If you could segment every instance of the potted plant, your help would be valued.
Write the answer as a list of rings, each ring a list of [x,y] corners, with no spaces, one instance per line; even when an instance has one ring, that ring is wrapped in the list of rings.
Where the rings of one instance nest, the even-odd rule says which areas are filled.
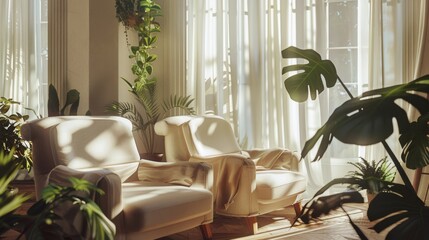
[[[414,169],[429,166],[429,156],[428,152],[429,142],[428,136],[429,106],[429,99],[425,97],[429,92],[429,74],[408,83],[368,91],[357,97],[353,96],[338,76],[334,64],[329,60],[322,60],[318,53],[310,49],[305,50],[294,47],[288,47],[282,51],[283,58],[304,59],[306,63],[293,64],[286,66],[281,70],[283,74],[290,73],[285,80],[285,87],[292,99],[299,102],[305,102],[310,94],[313,100],[327,87],[333,87],[338,82],[344,87],[351,98],[335,109],[324,125],[305,144],[301,153],[302,157],[306,157],[310,150],[319,145],[314,161],[320,160],[334,137],[344,143],[364,146],[381,143],[387,152],[404,184],[389,183],[386,189],[377,194],[369,206],[367,214],[370,221],[380,220],[372,227],[375,231],[380,232],[395,224],[387,235],[386,239],[426,239],[429,234],[429,209],[418,196],[398,159],[385,140],[393,133],[393,124],[396,123],[400,134],[399,141],[403,149],[401,156],[407,168]],[[420,116],[416,121],[410,121],[407,116],[407,110],[398,105],[399,101],[404,101],[417,110]],[[316,193],[315,197],[322,193],[321,189]]]
[[[356,170],[350,172],[347,176],[348,178],[357,180],[356,183],[351,183],[349,187],[354,189],[361,190],[367,190],[368,202],[371,202],[375,195],[382,191],[392,183],[395,177],[396,173],[393,168],[395,167],[387,160],[387,156],[380,160],[376,161],[375,160],[369,161],[363,158],[359,158],[363,161],[354,163],[348,162],[356,168]]]
[[[25,170],[30,171],[32,166],[31,149],[31,143],[22,139],[20,130],[22,125],[29,117],[28,115],[24,115],[18,112],[13,113],[9,113],[13,105],[19,105],[20,103],[9,98],[0,97],[0,133],[1,145],[0,150],[3,150],[5,154],[9,154],[13,150],[14,154],[13,155],[14,161],[20,168]]]
[[[122,78],[129,86],[129,90],[136,100],[139,106],[128,102],[115,102],[107,107],[108,111],[113,112],[121,116],[128,118],[133,124],[134,130],[138,131],[138,135],[142,141],[147,154],[154,154],[155,148],[155,140],[154,123],[172,113],[173,110],[181,110],[186,114],[194,114],[193,107],[190,106],[193,100],[190,96],[171,96],[161,102],[157,97],[157,79],[152,76],[153,70],[152,64],[158,57],[150,51],[155,48],[157,37],[155,33],[160,32],[160,26],[156,19],[161,13],[161,7],[152,0],[116,0],[116,15],[118,19],[125,27],[127,31],[130,27],[138,33],[138,46],[130,46],[130,58],[134,60],[131,69],[135,77],[132,82]]]
[[[355,167],[355,170],[349,172],[345,177],[341,178],[336,178],[332,180],[322,187],[321,189],[323,192],[325,191],[334,185],[341,184],[349,184],[348,188],[358,190],[358,191],[363,190],[367,191],[368,202],[370,202],[374,197],[377,194],[388,187],[393,181],[395,177],[396,173],[394,170],[394,166],[388,161],[387,156],[377,161],[373,160],[369,161],[361,157],[361,162],[349,162],[347,163]]]

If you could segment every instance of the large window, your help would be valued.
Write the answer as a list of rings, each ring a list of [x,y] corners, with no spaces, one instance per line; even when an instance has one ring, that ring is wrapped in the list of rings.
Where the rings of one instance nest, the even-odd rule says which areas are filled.
[[[0,95],[21,102],[21,105],[14,111],[25,112],[24,107],[32,108],[40,115],[46,116],[46,105],[47,91],[48,45],[47,40],[48,28],[47,24],[48,18],[48,0],[2,0],[0,3],[0,29],[1,33],[0,40]]]
[[[327,57],[334,62],[339,76],[353,96],[358,96],[364,91],[368,90],[368,69],[367,65],[368,61],[369,21],[369,2],[356,0],[325,0],[326,5],[327,29],[326,39]],[[345,162],[357,161],[359,156],[364,158],[364,148],[354,145],[343,144],[335,139],[329,149],[330,153],[328,158],[324,160],[324,168],[325,172],[331,172],[334,177],[340,177],[353,168]],[[329,98],[328,110],[330,114],[342,103],[351,98],[339,83],[335,87],[328,90]]]

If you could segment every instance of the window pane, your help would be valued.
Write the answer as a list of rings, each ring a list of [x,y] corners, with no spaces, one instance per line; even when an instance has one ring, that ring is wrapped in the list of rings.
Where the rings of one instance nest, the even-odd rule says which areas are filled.
[[[357,27],[357,18],[358,14],[357,1],[342,1],[340,2],[333,2],[329,3],[329,47],[336,47],[357,46],[357,34],[358,36]]]
[[[357,63],[358,53],[357,49],[337,49],[335,50],[330,50],[329,55],[330,53],[329,59],[333,62],[336,67],[338,75],[345,84],[353,96],[358,96],[358,88],[357,69],[358,65]],[[330,100],[329,98],[330,106],[330,114],[337,106],[350,98],[345,90],[342,85],[338,84],[337,83],[336,87],[330,89]]]

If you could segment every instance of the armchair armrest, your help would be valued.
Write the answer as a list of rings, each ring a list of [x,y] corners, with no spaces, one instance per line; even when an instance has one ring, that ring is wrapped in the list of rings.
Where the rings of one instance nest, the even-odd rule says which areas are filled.
[[[113,219],[115,217],[123,210],[122,201],[122,185],[120,177],[114,173],[109,170],[103,169],[95,169],[87,171],[72,169],[66,166],[62,165],[58,165],[51,171],[48,177],[48,183],[53,183],[59,185],[65,186],[70,185],[69,178],[72,177],[84,179],[92,183],[99,188],[105,192],[102,195],[98,194],[95,197],[94,201],[98,204],[100,208],[103,212],[109,219]]]
[[[213,174],[212,169],[210,165],[204,163],[190,162],[157,162],[146,160],[141,160],[138,169],[138,176],[139,180],[145,181],[156,182],[161,182],[181,185],[193,188],[201,188],[211,190],[213,183]]]
[[[214,194],[215,204],[217,209],[227,210],[229,206],[233,203],[240,193],[244,196],[249,196],[255,192],[256,186],[256,167],[254,162],[246,156],[238,153],[227,154],[207,157],[195,156],[189,159],[190,162],[203,162],[208,163],[213,166],[214,179],[213,196]],[[221,192],[217,190],[221,188]]]
[[[247,150],[245,151],[255,163],[257,167],[261,167],[267,169],[282,169],[299,172],[300,168],[300,155],[296,152],[285,149],[279,148],[273,148],[275,149],[253,150]]]

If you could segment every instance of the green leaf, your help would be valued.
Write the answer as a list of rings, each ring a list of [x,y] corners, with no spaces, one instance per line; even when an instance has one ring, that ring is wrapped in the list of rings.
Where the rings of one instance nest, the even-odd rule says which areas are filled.
[[[135,54],[139,51],[139,47],[137,46],[132,46],[131,49],[132,54],[135,55],[137,55]]]
[[[399,138],[399,140],[403,149],[401,156],[406,164],[407,168],[413,169],[422,168],[429,165],[429,144],[428,129],[429,113],[424,115],[420,116],[416,122],[412,122],[410,126]]]
[[[64,192],[66,188],[55,184],[49,184],[49,185],[45,187],[42,191],[42,198],[47,203],[51,203],[59,196]]]
[[[51,83],[49,86],[48,109],[48,116],[59,116],[60,112],[59,111],[59,100],[57,91],[53,85]]]
[[[70,108],[69,115],[73,115],[76,116],[77,114],[78,109],[80,100],[80,99],[79,97],[76,101],[71,104]]]
[[[153,67],[151,65],[147,65],[149,66],[146,66],[146,70],[149,75],[151,75],[153,70]]]
[[[338,78],[334,64],[329,60],[322,60],[320,55],[315,51],[310,49],[304,50],[294,47],[288,47],[282,51],[283,58],[302,58],[308,61],[306,64],[299,64],[286,66],[282,70],[282,74],[295,71],[299,72],[287,78],[284,83],[286,88],[292,99],[298,102],[303,102],[307,100],[309,93],[314,101],[318,94],[324,91],[324,84],[322,79],[322,75],[328,88],[334,86]]]
[[[77,89],[72,89],[67,92],[66,101],[66,102],[63,107],[60,111],[60,113],[63,117],[64,113],[64,112],[67,106],[75,104],[74,105],[74,109],[72,109],[72,113],[73,111],[75,112],[77,111],[76,107],[78,107],[79,103],[80,95],[79,91],[75,90]]]
[[[157,55],[153,54],[149,55],[146,59],[146,62],[153,62],[157,59]]]
[[[92,191],[94,191],[100,194],[104,194],[104,192],[100,189],[95,186],[95,185],[84,179],[74,178],[75,177],[70,177],[69,180],[72,184],[72,186],[75,190],[84,192],[89,193]]]
[[[45,201],[46,200],[42,199],[33,204],[27,211],[27,215],[32,216],[36,216],[40,214],[46,209],[48,205]]]
[[[373,227],[376,232],[380,232],[388,227],[397,223],[389,233],[385,239],[411,239],[409,240],[425,239],[424,237],[429,235],[429,211],[429,207],[425,206],[414,191],[400,184],[394,184],[388,191],[379,193],[370,203],[367,214],[370,221],[380,220]]]
[[[184,111],[180,114],[195,114],[194,107],[190,106],[194,100],[190,95],[186,96],[182,96],[172,95],[169,99],[164,101],[162,106],[163,108],[164,113],[165,113],[163,117],[167,117],[165,115],[169,113],[174,110],[180,110]]]
[[[407,116],[407,112],[398,104],[398,100],[402,100],[407,102],[420,111],[429,111],[429,100],[411,91],[429,93],[429,82],[425,80],[428,76],[425,78],[416,80],[407,84],[402,84],[387,88],[374,90],[366,92],[360,97],[351,99],[345,102],[332,113],[328,120],[305,145],[302,151],[302,155],[304,158],[322,137],[322,139],[315,161],[321,158],[334,137],[344,143],[360,145],[370,145],[381,142],[389,137],[393,132],[394,127],[393,124],[395,118],[400,134],[406,132],[410,127],[410,123]]]

